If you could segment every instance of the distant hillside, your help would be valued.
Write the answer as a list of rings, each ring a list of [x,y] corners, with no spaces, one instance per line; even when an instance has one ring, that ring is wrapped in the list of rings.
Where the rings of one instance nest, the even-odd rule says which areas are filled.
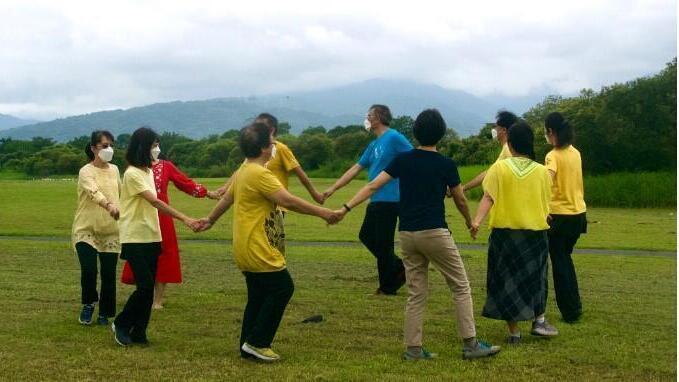
[[[194,138],[198,138],[242,127],[250,119],[261,112],[266,111],[291,124],[293,132],[297,133],[307,127],[320,125],[330,128],[340,125],[361,124],[369,105],[376,103],[388,104],[395,116],[408,115],[415,117],[423,108],[436,107],[441,111],[449,126],[454,129],[463,137],[477,132],[486,122],[491,121],[499,106],[465,92],[447,89],[433,85],[427,85],[404,81],[384,80],[371,80],[346,86],[323,90],[264,96],[235,98],[225,98],[197,101],[180,101],[155,104],[123,110],[103,111],[38,123],[0,132],[0,137],[9,137],[25,139],[37,136],[50,137],[60,141],[87,134],[95,129],[108,129],[115,134],[128,133],[143,125],[150,125],[159,132],[172,131]]]
[[[5,130],[25,125],[35,124],[39,121],[18,118],[13,116],[4,114],[0,114],[0,130]]]

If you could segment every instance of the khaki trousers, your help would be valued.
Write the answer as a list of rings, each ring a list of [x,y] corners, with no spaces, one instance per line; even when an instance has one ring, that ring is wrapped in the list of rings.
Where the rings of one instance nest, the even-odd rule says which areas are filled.
[[[404,336],[406,346],[422,346],[423,328],[423,318],[428,290],[428,270],[430,261],[443,276],[453,295],[453,300],[456,308],[457,328],[459,336],[464,339],[476,336],[471,290],[462,259],[449,231],[443,228],[411,232],[403,231],[399,232],[400,242],[406,274],[408,297],[405,313]]]

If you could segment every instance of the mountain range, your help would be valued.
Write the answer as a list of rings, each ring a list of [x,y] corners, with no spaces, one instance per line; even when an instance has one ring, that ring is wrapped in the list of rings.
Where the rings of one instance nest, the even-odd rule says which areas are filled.
[[[491,96],[482,98],[463,91],[447,89],[436,85],[416,83],[408,81],[376,79],[328,89],[260,96],[220,98],[206,100],[165,102],[126,109],[101,111],[36,123],[23,123],[19,126],[0,131],[0,137],[9,137],[17,139],[29,139],[35,136],[49,137],[61,141],[88,134],[95,129],[108,129],[116,135],[130,132],[143,125],[151,126],[159,132],[174,132],[193,138],[199,138],[233,129],[240,128],[260,112],[266,111],[289,123],[293,133],[298,133],[306,127],[319,125],[330,128],[340,125],[361,124],[369,106],[376,103],[388,105],[394,116],[408,115],[414,118],[423,108],[438,108],[449,126],[462,136],[474,134],[486,123],[493,120],[494,115],[498,109],[505,108],[520,114],[549,94],[545,91],[530,96],[516,97]]]

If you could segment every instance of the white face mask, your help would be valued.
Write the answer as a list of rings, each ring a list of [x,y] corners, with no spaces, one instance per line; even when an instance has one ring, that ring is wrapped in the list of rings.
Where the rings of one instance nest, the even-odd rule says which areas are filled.
[[[493,140],[497,140],[498,136],[497,134],[497,130],[493,128],[492,130],[491,128],[491,135]]]
[[[154,160],[158,160],[159,156],[159,155],[161,152],[161,150],[159,146],[155,147],[154,146],[151,150],[151,155],[153,159]]]
[[[275,143],[272,147],[271,152],[271,158],[273,159],[275,157],[276,153],[276,147]]]
[[[112,160],[114,153],[114,151],[112,147],[102,148],[98,153],[98,157],[102,160],[106,162],[110,162]]]
[[[370,121],[366,118],[363,123],[364,124],[364,128],[368,131],[372,130],[371,129],[371,125]]]

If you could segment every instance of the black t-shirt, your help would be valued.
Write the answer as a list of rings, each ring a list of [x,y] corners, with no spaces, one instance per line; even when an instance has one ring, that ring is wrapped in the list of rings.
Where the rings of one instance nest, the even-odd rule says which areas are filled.
[[[448,228],[445,218],[445,210],[444,201],[448,187],[454,187],[460,184],[460,179],[457,167],[454,161],[436,152],[414,149],[396,157],[385,170],[392,178],[399,178],[400,195],[399,208],[399,231],[417,231],[440,228]]]

